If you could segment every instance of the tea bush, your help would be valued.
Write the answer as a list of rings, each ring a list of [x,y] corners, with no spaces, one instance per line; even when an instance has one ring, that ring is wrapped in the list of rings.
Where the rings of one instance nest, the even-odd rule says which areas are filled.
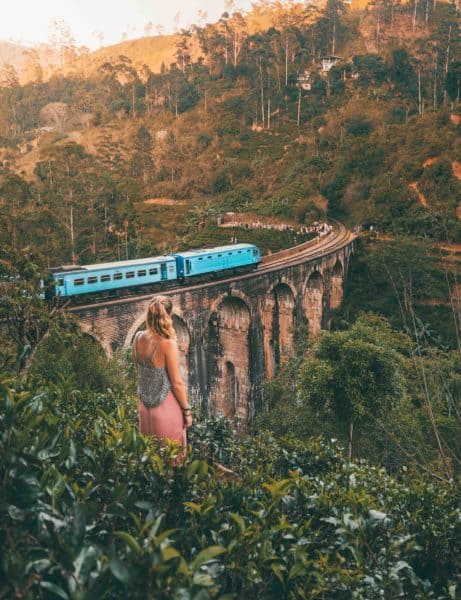
[[[245,598],[454,598],[459,581],[461,546],[461,519],[458,488],[433,481],[390,478],[383,470],[363,463],[348,464],[336,442],[317,439],[305,443],[288,438],[276,439],[267,431],[251,437],[233,433],[229,423],[221,418],[199,418],[189,437],[191,448],[186,462],[173,467],[174,448],[162,448],[138,433],[135,421],[135,400],[117,397],[115,393],[96,394],[77,392],[57,386],[42,390],[25,390],[8,380],[0,386],[0,548],[0,597],[81,599],[152,598],[186,600]],[[232,469],[234,474],[222,474],[217,461]]]

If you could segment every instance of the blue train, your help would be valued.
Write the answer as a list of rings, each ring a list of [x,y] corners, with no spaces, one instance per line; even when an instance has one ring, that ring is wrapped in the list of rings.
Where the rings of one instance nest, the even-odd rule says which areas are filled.
[[[123,261],[84,265],[71,265],[54,268],[49,271],[50,281],[46,288],[45,297],[50,300],[54,298],[70,299],[76,302],[99,296],[103,298],[115,297],[124,293],[141,292],[143,287],[147,291],[160,291],[178,284],[201,282],[217,277],[221,274],[233,274],[255,269],[261,260],[259,248],[251,244],[234,244],[214,248],[193,250],[175,254]]]

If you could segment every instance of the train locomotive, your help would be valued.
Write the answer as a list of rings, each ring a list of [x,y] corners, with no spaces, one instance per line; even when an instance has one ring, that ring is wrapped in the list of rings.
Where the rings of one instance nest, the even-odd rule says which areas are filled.
[[[45,285],[45,296],[49,301],[69,300],[73,303],[118,297],[135,293],[163,291],[180,285],[204,282],[223,276],[246,272],[256,269],[261,260],[260,250],[257,246],[250,244],[234,244],[211,248],[192,250],[173,254],[130,260],[84,265],[70,265],[49,269],[49,280]]]

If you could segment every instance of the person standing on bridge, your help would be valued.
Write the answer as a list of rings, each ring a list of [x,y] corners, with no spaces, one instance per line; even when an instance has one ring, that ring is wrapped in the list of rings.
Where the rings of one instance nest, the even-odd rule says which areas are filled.
[[[185,385],[179,369],[179,353],[172,318],[172,303],[169,297],[157,295],[150,302],[146,317],[146,330],[136,334],[132,344],[133,355],[137,369],[139,402],[138,407],[140,433],[178,442],[182,447],[182,453],[178,458],[184,457],[187,449],[186,429],[192,425],[191,410],[188,403]]]

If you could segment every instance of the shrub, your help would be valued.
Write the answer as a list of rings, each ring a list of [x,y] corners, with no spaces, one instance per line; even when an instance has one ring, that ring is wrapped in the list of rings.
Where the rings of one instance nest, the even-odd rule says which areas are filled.
[[[360,115],[352,116],[346,120],[345,125],[347,133],[354,136],[365,136],[369,134],[373,129],[373,124],[372,120]]]

